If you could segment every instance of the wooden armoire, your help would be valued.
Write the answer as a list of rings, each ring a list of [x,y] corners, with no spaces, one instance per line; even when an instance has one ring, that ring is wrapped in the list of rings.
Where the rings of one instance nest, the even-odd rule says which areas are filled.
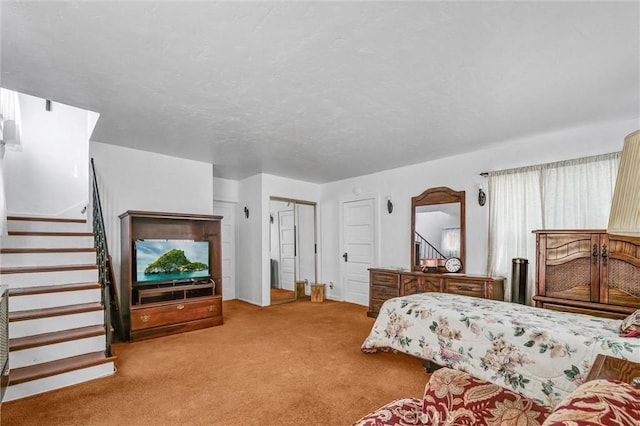
[[[558,310],[622,319],[640,308],[640,238],[609,235],[603,230],[535,230],[537,249],[536,276],[536,290],[534,298],[536,306]]]

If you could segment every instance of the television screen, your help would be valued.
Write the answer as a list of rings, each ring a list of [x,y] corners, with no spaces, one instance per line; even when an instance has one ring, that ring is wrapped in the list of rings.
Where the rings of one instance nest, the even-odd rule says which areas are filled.
[[[197,278],[209,277],[209,241],[145,239],[147,240],[136,240],[135,244],[136,266],[136,283],[142,283],[152,281],[179,281]]]

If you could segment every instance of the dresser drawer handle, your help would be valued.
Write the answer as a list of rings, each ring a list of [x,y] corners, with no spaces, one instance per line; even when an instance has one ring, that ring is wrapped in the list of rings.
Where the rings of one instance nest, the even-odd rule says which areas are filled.
[[[468,286],[458,286],[458,290],[465,291],[473,291],[473,288]]]
[[[207,308],[209,312],[213,312],[214,311],[214,307],[213,305],[209,305]]]
[[[150,320],[151,316],[149,315],[143,315],[139,317],[142,322],[148,322]]]
[[[186,307],[182,304],[180,304],[175,307],[179,310],[185,309],[183,308]]]

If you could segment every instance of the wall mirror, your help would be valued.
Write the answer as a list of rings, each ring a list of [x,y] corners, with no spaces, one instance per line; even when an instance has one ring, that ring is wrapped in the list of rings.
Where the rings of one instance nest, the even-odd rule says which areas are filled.
[[[310,297],[310,285],[316,283],[316,234],[315,203],[289,199],[271,197],[270,202],[270,284],[271,304],[289,302]]]
[[[432,272],[446,272],[444,265],[448,258],[457,257],[462,261],[462,273],[465,266],[465,191],[455,191],[446,187],[437,187],[428,189],[416,197],[412,197],[411,240],[411,269]]]

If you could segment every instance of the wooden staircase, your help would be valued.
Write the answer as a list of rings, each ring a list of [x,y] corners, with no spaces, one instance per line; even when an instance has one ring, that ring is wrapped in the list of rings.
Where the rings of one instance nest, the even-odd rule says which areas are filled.
[[[106,355],[106,334],[104,308],[101,302],[101,287],[98,281],[98,270],[92,232],[87,232],[88,225],[84,219],[55,219],[20,217],[8,217],[9,236],[2,237],[0,252],[0,283],[9,287],[9,385],[4,400],[8,401],[113,374],[115,357]]]

